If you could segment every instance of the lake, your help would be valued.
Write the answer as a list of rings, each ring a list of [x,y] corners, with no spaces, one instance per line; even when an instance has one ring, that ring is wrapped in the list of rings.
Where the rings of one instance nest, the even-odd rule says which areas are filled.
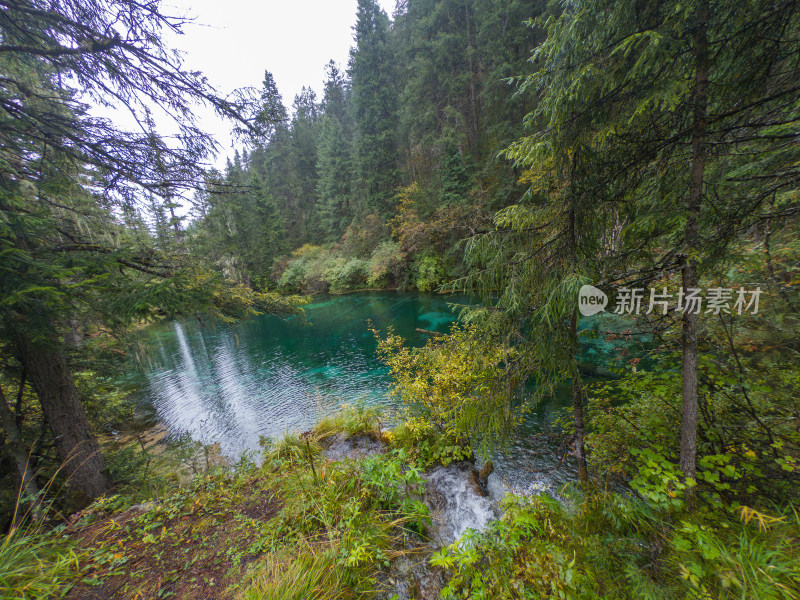
[[[423,346],[429,337],[416,329],[446,332],[456,318],[453,307],[468,302],[466,297],[385,292],[366,292],[316,298],[306,308],[307,326],[295,317],[287,319],[264,315],[232,326],[205,326],[193,319],[153,325],[144,332],[144,342],[148,349],[142,362],[145,399],[173,435],[187,435],[206,444],[219,443],[223,453],[234,458],[244,451],[258,449],[259,436],[280,437],[286,432],[308,430],[315,421],[346,403],[362,402],[394,410],[394,400],[386,394],[389,384],[388,369],[375,357],[376,342],[369,326],[385,333],[390,326],[413,346]],[[506,452],[498,453],[494,460],[510,480],[526,485],[544,476],[531,477],[529,473],[554,466],[555,457],[540,454],[543,442],[539,435],[561,407],[572,404],[566,387],[563,393],[543,404],[527,416],[518,435]],[[584,338],[582,360],[603,366],[615,355],[619,342],[610,342],[601,337]]]

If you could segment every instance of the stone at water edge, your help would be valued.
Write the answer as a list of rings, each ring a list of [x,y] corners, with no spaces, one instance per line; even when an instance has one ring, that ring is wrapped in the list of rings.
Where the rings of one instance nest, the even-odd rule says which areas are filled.
[[[489,476],[494,472],[494,463],[490,460],[484,463],[480,470],[479,475],[479,480],[484,489],[487,485]]]
[[[478,471],[474,469],[469,471],[469,478],[470,484],[473,490],[478,496],[485,497],[487,495],[483,485],[482,484],[480,479],[480,475]]]

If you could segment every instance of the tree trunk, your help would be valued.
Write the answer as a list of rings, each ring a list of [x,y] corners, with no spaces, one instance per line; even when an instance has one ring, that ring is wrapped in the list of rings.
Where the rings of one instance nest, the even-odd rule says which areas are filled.
[[[20,358],[40,401],[44,416],[52,432],[58,456],[69,478],[69,485],[87,500],[99,497],[109,489],[109,483],[104,472],[105,466],[97,440],[93,434],[62,350],[56,345],[36,345],[20,335],[16,340]]]
[[[572,384],[573,402],[573,414],[575,430],[575,454],[578,464],[578,478],[581,483],[586,483],[589,481],[588,472],[588,468],[585,451],[585,429],[582,398],[583,398],[581,376],[578,367],[577,359],[573,359],[576,361]],[[577,347],[577,310],[572,314],[571,325],[571,336]]]
[[[6,442],[17,472],[20,492],[19,497],[26,495],[34,499],[29,511],[37,522],[40,517],[41,498],[39,496],[39,491],[29,459],[29,455],[26,451],[23,444],[21,434],[14,415],[9,407],[3,390],[0,387],[0,422],[6,434]],[[18,514],[19,502],[15,510],[14,523],[18,523],[23,515]]]
[[[692,36],[696,72],[693,97],[692,155],[685,231],[686,257],[682,277],[684,290],[698,287],[697,256],[700,250],[699,225],[707,144],[706,139],[709,66],[707,32],[709,12],[706,0],[701,0],[698,7],[697,24]],[[683,354],[682,365],[682,405],[680,451],[680,467],[685,480],[696,479],[698,405],[698,336],[699,314],[686,311],[683,318],[682,347]],[[693,508],[695,501],[694,487],[687,487],[686,492],[687,508]]]

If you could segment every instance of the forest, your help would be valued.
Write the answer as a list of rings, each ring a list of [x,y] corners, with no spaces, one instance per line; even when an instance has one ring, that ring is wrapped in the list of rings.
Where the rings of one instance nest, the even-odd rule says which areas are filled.
[[[357,0],[348,64],[327,63],[325,82],[310,82],[288,105],[264,56],[262,87],[224,94],[165,42],[190,23],[159,0],[0,0],[0,518],[0,596],[7,598],[463,599],[606,598],[800,599],[800,237],[800,1],[787,0],[399,0],[390,16],[373,0]],[[363,323],[397,408],[391,415],[354,397],[304,431],[287,431],[237,459],[197,440],[159,437],[131,374],[153,361],[146,334],[174,322],[232,334],[239,349],[242,324],[269,318],[315,327],[306,314],[317,300],[375,292],[465,298],[448,332],[418,329],[428,341],[416,346],[396,331]],[[463,469],[482,498],[498,456],[511,452],[527,417],[566,397],[539,437],[568,480],[556,490],[504,493],[488,522],[438,543],[435,481],[443,469]],[[195,117],[200,104],[228,121],[239,145],[222,170],[212,167],[222,148]],[[597,294],[608,320],[592,330],[587,294]],[[600,339],[614,358],[591,366],[588,348]],[[96,106],[122,108],[135,125],[97,115]],[[176,132],[165,134],[157,113],[166,114]]]

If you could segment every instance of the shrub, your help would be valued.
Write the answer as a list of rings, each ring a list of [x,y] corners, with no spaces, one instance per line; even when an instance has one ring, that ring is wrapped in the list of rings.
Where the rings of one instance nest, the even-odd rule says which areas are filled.
[[[296,259],[288,262],[285,269],[278,280],[278,285],[280,289],[288,291],[300,291],[304,289],[305,285],[306,270],[308,266],[307,261],[302,259]]]
[[[468,598],[475,600],[510,600],[519,598],[610,599],[634,598],[671,599],[679,598],[672,574],[663,581],[655,581],[654,577],[660,574],[657,564],[661,527],[643,503],[627,500],[613,494],[593,493],[581,499],[568,490],[572,502],[562,503],[545,495],[529,497],[509,495],[503,501],[504,514],[501,520],[490,523],[483,532],[467,531],[461,540],[435,554],[430,563],[450,570],[452,577],[442,593],[443,599]]]
[[[358,288],[366,285],[368,273],[368,262],[361,258],[348,258],[337,253],[333,250],[315,246],[306,245],[300,248],[292,254],[297,256],[289,261],[279,280],[278,284],[281,289],[287,291],[300,291],[305,293],[340,292],[345,290]]]
[[[367,271],[367,262],[361,259],[355,258],[350,259],[340,258],[334,258],[328,265],[324,273],[324,279],[329,284],[331,291],[337,292],[359,287],[363,287],[366,283]]]
[[[329,251],[322,247],[309,244],[305,244],[291,253],[292,258],[287,262],[285,268],[278,281],[278,287],[286,291],[301,291],[305,292],[326,291],[318,289],[323,281],[322,275],[325,269],[325,263],[329,258]]]
[[[470,458],[473,453],[466,437],[449,430],[442,431],[437,428],[428,420],[410,417],[389,432],[388,436],[393,446],[402,449],[423,468],[437,464],[447,466],[451,462]]]
[[[738,503],[761,507],[784,502],[786,498],[796,497],[800,488],[800,435],[793,423],[800,383],[797,368],[752,369],[745,387],[722,357],[703,354],[699,358],[701,373],[698,389],[704,414],[699,425],[697,456],[697,495],[707,509]],[[635,488],[652,502],[682,508],[673,494],[682,490],[678,468],[681,380],[677,356],[659,353],[660,362],[655,369],[630,372],[620,380],[594,385],[589,402],[591,431],[587,437],[590,459],[600,473],[631,482]]]
[[[384,241],[376,248],[371,257],[367,268],[368,272],[367,283],[368,287],[382,287],[390,284],[399,281],[404,264],[404,256],[399,243],[391,241]]]
[[[430,423],[444,436],[445,445],[473,443],[479,453],[486,455],[491,447],[507,440],[519,420],[519,412],[510,410],[513,374],[500,366],[514,357],[501,346],[487,343],[478,337],[472,327],[455,327],[449,335],[433,338],[422,348],[408,349],[403,338],[390,331],[385,338],[373,330],[378,340],[378,355],[389,366],[392,379],[391,393],[400,399],[406,407],[408,415]],[[428,434],[420,432],[421,440]]]
[[[443,282],[445,274],[443,264],[441,258],[431,252],[425,252],[418,257],[415,266],[415,278],[414,282],[419,291],[426,292],[434,291]]]

